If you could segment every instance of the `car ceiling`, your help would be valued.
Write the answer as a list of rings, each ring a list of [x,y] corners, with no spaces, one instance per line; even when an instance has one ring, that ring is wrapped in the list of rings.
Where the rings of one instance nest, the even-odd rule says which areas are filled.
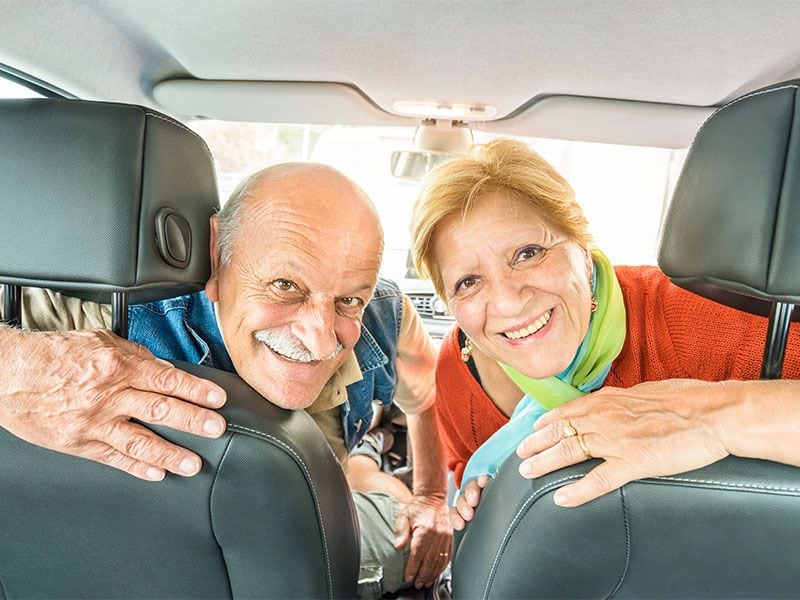
[[[271,120],[269,109],[247,111],[240,89],[221,87],[223,94],[202,108],[188,101],[189,94],[155,93],[163,81],[261,82],[346,84],[330,88],[356,90],[363,105],[390,123],[399,122],[392,108],[396,100],[421,100],[494,106],[497,121],[482,124],[487,129],[556,135],[560,127],[569,133],[570,108],[557,103],[554,117],[552,99],[577,100],[590,110],[580,122],[587,139],[593,139],[590,129],[597,125],[600,138],[609,137],[622,120],[592,125],[603,117],[602,107],[657,107],[661,116],[690,114],[703,119],[711,109],[748,91],[800,75],[800,46],[797,42],[800,3],[793,1],[641,1],[499,0],[447,2],[352,0],[345,2],[308,1],[94,0],[0,0],[0,62],[80,97],[145,104],[181,116],[197,115],[236,118],[239,110],[243,120]],[[277,115],[275,121],[325,119],[326,102],[296,102],[296,110]],[[525,120],[525,114],[543,106],[551,108],[546,119]],[[651,129],[670,128],[668,118],[653,121]],[[264,99],[275,88],[263,87]]]

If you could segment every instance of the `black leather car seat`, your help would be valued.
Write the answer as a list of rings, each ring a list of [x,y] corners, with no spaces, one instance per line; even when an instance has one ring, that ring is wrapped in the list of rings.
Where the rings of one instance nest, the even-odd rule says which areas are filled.
[[[454,598],[674,598],[797,597],[800,592],[800,469],[786,465],[731,457],[690,473],[635,481],[580,508],[558,508],[551,497],[557,488],[582,476],[598,462],[592,460],[529,482],[518,475],[519,458],[511,456],[484,494],[475,517],[462,536],[453,561]],[[771,317],[761,377],[779,378],[792,308],[800,302],[800,100],[797,83],[786,83],[745,96],[717,110],[699,130],[687,158],[666,219],[659,257],[660,268],[678,285],[733,307]],[[797,441],[776,439],[775,444]]]
[[[201,455],[204,463],[201,473],[188,479],[169,475],[160,483],[148,483],[102,465],[32,446],[0,429],[0,597],[79,598],[165,598],[182,597],[335,598],[355,596],[359,556],[357,527],[349,491],[339,464],[313,421],[302,411],[284,411],[267,402],[235,375],[177,362],[179,367],[217,383],[227,390],[227,432],[215,441],[159,428],[161,435]],[[200,289],[208,276],[208,218],[218,206],[213,161],[203,141],[178,121],[138,106],[65,100],[0,100],[0,282],[6,285],[4,316],[9,321],[18,320],[18,286],[44,286],[91,299],[115,297],[115,330],[124,335],[127,299],[133,302],[172,296]]]

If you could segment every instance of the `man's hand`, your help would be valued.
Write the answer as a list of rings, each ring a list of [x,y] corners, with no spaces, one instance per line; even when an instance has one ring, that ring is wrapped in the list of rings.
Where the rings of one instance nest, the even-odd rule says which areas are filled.
[[[482,475],[477,478],[469,480],[464,487],[464,492],[458,496],[454,507],[450,509],[449,518],[454,529],[461,531],[474,516],[476,508],[480,501],[482,492],[491,479],[488,475]]]
[[[452,542],[452,529],[448,520],[446,499],[444,495],[415,495],[414,500],[405,506],[398,515],[395,528],[395,547],[401,548],[410,542],[410,551],[404,575],[405,581],[413,581],[416,588],[428,587],[432,586],[449,561]]]
[[[521,475],[527,478],[536,478],[561,468],[588,460],[577,435],[563,437],[568,421],[581,436],[592,457],[605,460],[578,481],[559,489],[554,496],[557,504],[570,507],[581,505],[636,479],[680,473],[707,465],[723,458],[729,454],[724,438],[724,428],[718,423],[735,421],[730,417],[738,401],[736,394],[729,393],[726,383],[712,383],[695,380],[667,380],[643,383],[626,389],[608,387],[569,402],[543,415],[534,425],[535,433],[527,437],[517,448],[517,454],[524,459],[519,468]]]
[[[188,476],[196,474],[201,468],[201,460],[196,454],[168,442],[130,419],[161,425],[207,437],[219,437],[225,430],[225,420],[210,408],[218,408],[225,403],[225,391],[214,384],[181,371],[166,362],[157,359],[143,347],[120,338],[105,330],[63,332],[24,332],[1,326],[0,337],[3,376],[0,382],[0,426],[24,440],[57,451],[94,460],[122,470],[142,479],[154,481],[163,479],[165,471]]]

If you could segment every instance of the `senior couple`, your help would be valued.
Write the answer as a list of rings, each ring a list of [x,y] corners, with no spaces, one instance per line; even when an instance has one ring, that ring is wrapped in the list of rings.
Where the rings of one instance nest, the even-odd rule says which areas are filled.
[[[765,329],[765,320],[723,307],[675,287],[654,267],[613,267],[591,239],[585,218],[568,183],[534,151],[519,142],[500,139],[441,165],[428,176],[413,212],[412,240],[415,265],[431,280],[458,323],[443,342],[434,379],[435,352],[411,305],[392,283],[378,279],[383,237],[375,210],[359,188],[335,170],[314,164],[289,164],[268,168],[243,181],[211,225],[212,274],[204,293],[130,308],[130,343],[108,334],[109,309],[45,292],[27,292],[25,320],[29,329],[102,328],[68,332],[0,330],[0,354],[6,376],[0,384],[0,425],[29,442],[110,464],[143,479],[161,480],[167,471],[189,477],[200,469],[200,458],[129,421],[129,417],[211,437],[221,436],[226,423],[213,409],[225,402],[222,389],[175,369],[158,358],[189,360],[236,372],[261,394],[283,408],[309,410],[347,471],[362,529],[361,595],[388,593],[405,585],[430,586],[449,560],[450,534],[445,496],[445,458],[462,489],[449,516],[457,530],[473,517],[482,490],[511,451],[523,457],[520,476],[532,478],[592,457],[605,459],[582,479],[558,490],[554,501],[563,506],[577,506],[637,478],[683,472],[734,454],[800,465],[800,450],[771,444],[775,431],[790,435],[799,419],[800,333],[792,326],[783,381],[757,381],[761,345],[748,331]],[[395,403],[406,413],[414,461],[413,491],[360,456],[347,457],[367,430],[372,399]],[[369,369],[365,339],[374,340],[388,360],[384,369]],[[91,377],[75,365],[92,365]]]

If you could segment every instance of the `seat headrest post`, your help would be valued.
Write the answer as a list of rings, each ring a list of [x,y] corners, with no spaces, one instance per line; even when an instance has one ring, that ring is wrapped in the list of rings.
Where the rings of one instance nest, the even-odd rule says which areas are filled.
[[[113,292],[112,299],[112,331],[121,338],[128,339],[128,294],[124,292]]]
[[[5,284],[4,289],[3,316],[2,322],[12,327],[21,327],[21,286]]]
[[[761,379],[781,379],[789,328],[791,322],[792,314],[795,305],[779,302],[775,302],[770,313],[767,335],[762,363]]]

